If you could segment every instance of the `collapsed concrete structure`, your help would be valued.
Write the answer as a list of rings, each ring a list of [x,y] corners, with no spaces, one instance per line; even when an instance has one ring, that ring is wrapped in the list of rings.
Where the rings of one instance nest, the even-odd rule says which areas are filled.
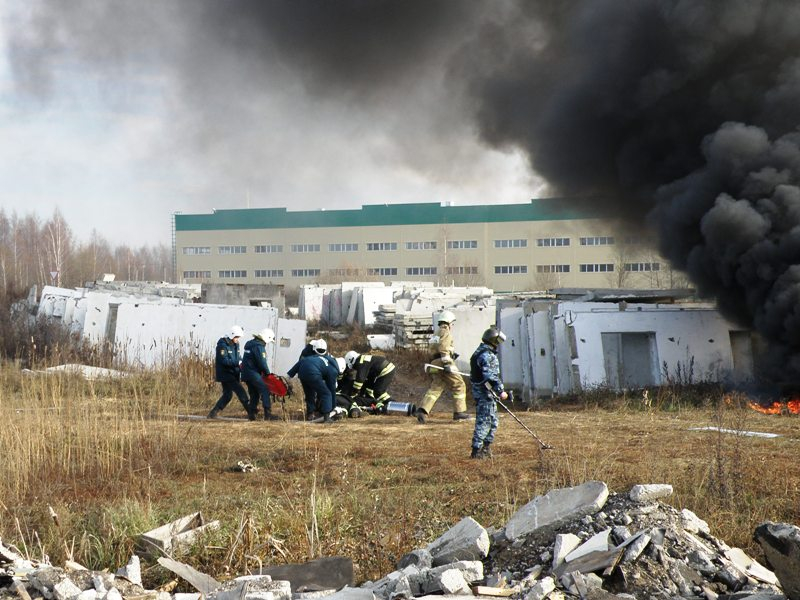
[[[644,295],[632,295],[625,301],[619,292],[598,302],[592,295],[585,301],[558,298],[506,299],[498,301],[497,320],[509,339],[501,348],[501,363],[504,381],[522,391],[526,400],[600,387],[622,390],[674,383],[685,384],[753,379],[755,348],[752,332],[725,320],[712,304],[692,302],[649,303]]]
[[[198,303],[201,291],[199,285],[153,284],[145,286],[138,282],[133,285],[125,285],[121,282],[107,282],[98,286],[72,289],[44,286],[36,311],[37,317],[59,321],[71,332],[93,344],[107,344],[114,349],[115,366],[149,368],[167,366],[179,357],[194,355],[206,357],[213,356],[216,341],[229,332],[233,324],[244,327],[246,337],[239,342],[243,344],[254,333],[268,327],[276,332],[276,343],[268,346],[268,365],[277,372],[285,372],[293,365],[306,342],[306,321],[282,318],[282,311],[272,306],[260,306]]]
[[[149,591],[142,588],[140,559],[135,556],[115,573],[89,571],[72,562],[63,569],[25,559],[15,547],[0,545],[0,597],[13,593],[24,600],[40,596],[50,600],[119,600],[132,597],[164,600],[252,600],[401,600],[457,596],[504,597],[516,600],[562,600],[569,597],[583,600],[628,599],[745,600],[800,600],[800,528],[787,524],[764,523],[756,529],[755,537],[776,569],[775,573],[742,551],[713,536],[707,524],[690,510],[677,510],[662,501],[673,492],[669,484],[636,485],[626,494],[611,493],[605,483],[591,480],[575,487],[552,490],[521,507],[501,529],[490,531],[468,516],[425,547],[410,551],[399,560],[396,570],[377,581],[352,587],[352,562],[336,558],[320,559],[306,565],[278,566],[272,571],[280,580],[264,574],[246,575],[223,583],[171,558],[160,557],[157,562],[191,584],[198,594],[173,594],[163,591]]]

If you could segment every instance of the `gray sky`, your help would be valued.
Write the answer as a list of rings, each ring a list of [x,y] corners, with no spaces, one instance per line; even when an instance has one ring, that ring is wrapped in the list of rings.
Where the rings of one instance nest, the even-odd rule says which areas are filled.
[[[46,220],[57,206],[80,239],[85,240],[94,227],[113,242],[135,245],[170,242],[170,215],[174,212],[209,212],[212,208],[287,207],[291,209],[356,208],[363,204],[446,201],[461,204],[523,203],[545,192],[539,179],[532,175],[524,154],[512,147],[493,148],[480,141],[455,62],[459,49],[487,17],[456,2],[374,2],[374,11],[363,2],[318,2],[183,0],[80,0],[70,1],[6,0],[0,8],[0,131],[0,205],[8,212],[35,213]],[[493,13],[502,14],[514,4],[498,2]]]

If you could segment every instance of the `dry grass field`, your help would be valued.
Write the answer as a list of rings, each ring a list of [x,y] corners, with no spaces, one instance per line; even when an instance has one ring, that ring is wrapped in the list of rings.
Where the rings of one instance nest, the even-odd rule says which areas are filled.
[[[183,364],[178,371],[136,375],[118,382],[88,382],[74,376],[26,376],[10,364],[0,368],[0,512],[0,537],[35,557],[46,555],[57,565],[68,557],[96,569],[122,566],[134,548],[135,535],[196,510],[223,525],[179,558],[221,579],[265,563],[300,562],[317,556],[338,554],[353,557],[358,580],[373,579],[393,569],[397,557],[428,542],[467,514],[487,527],[501,527],[512,513],[539,493],[593,479],[604,480],[612,491],[624,492],[635,483],[670,483],[676,491],[668,503],[691,509],[708,522],[715,536],[761,556],[751,537],[756,524],[766,520],[800,523],[799,416],[762,415],[748,408],[743,397],[724,398],[718,390],[661,390],[648,399],[591,394],[516,415],[555,449],[540,451],[537,441],[507,415],[502,415],[493,459],[478,461],[468,459],[473,423],[452,422],[450,401],[441,400],[427,426],[419,426],[413,417],[373,416],[326,425],[298,421],[268,422],[185,420],[177,415],[205,415],[219,394],[208,364]],[[413,356],[399,356],[394,395],[399,400],[418,399],[427,385]],[[708,427],[782,434],[774,439],[690,429]],[[145,583],[158,584],[170,576],[148,562]],[[303,402],[295,395],[282,409],[287,418],[299,415]],[[253,463],[259,470],[245,473],[234,470],[239,460]],[[245,416],[235,398],[222,415]]]

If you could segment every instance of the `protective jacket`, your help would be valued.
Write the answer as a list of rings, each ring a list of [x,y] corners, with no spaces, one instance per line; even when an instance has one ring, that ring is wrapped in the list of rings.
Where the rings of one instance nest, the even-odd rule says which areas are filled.
[[[499,395],[504,391],[504,387],[500,377],[499,361],[496,354],[496,349],[488,343],[481,343],[470,358],[470,379],[473,390],[473,395],[480,391],[482,397],[486,395],[486,383],[488,382],[495,393]]]
[[[431,358],[431,363],[440,366],[452,365],[456,356],[454,349],[454,343],[449,324],[443,323],[439,325],[437,333],[438,342],[434,345],[435,353]]]
[[[255,377],[259,377],[270,374],[270,370],[267,363],[266,344],[261,338],[254,337],[245,344],[242,362],[242,377],[246,380]]]
[[[297,376],[299,371],[300,361],[304,358],[311,356],[316,355],[316,352],[309,342],[301,352],[298,362],[289,369],[286,375],[290,378]]]
[[[351,396],[357,396],[364,386],[370,389],[374,388],[376,380],[389,374],[394,371],[395,365],[385,357],[362,354],[356,360],[352,368],[354,373],[353,378]]]
[[[218,340],[215,353],[215,380],[219,382],[236,382],[240,381],[240,360],[239,345],[230,338],[224,337]]]

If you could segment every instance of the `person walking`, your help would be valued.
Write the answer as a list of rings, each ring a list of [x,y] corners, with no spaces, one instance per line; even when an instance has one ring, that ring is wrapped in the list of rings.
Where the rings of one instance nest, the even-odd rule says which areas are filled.
[[[451,329],[456,317],[451,311],[443,311],[439,316],[437,321],[438,329],[434,338],[435,355],[430,362],[434,366],[441,367],[441,369],[428,369],[431,380],[430,386],[416,412],[419,423],[425,424],[434,405],[445,389],[449,389],[452,396],[454,409],[453,419],[458,421],[471,419],[466,406],[466,385],[457,371],[455,363],[457,355],[454,351],[454,344]]]
[[[222,394],[207,416],[210,419],[217,418],[218,414],[229,404],[234,392],[248,413],[248,419],[252,416],[250,410],[248,396],[240,382],[240,361],[239,340],[244,332],[240,326],[232,326],[230,334],[219,339],[216,346],[215,357],[215,380],[221,384]]]
[[[480,459],[492,457],[491,447],[499,423],[497,415],[496,397],[504,401],[509,397],[505,391],[500,375],[499,362],[497,356],[498,347],[507,337],[494,326],[489,328],[483,333],[482,341],[470,358],[470,378],[472,393],[476,403],[476,415],[475,428],[472,440],[471,458]]]
[[[351,405],[349,409],[351,416],[360,416],[361,411],[356,399],[359,395],[366,397],[366,402],[374,407],[375,412],[381,412],[387,402],[391,399],[388,389],[395,375],[395,364],[384,357],[358,353],[352,350],[345,354],[345,360],[352,382],[350,392]]]
[[[267,361],[266,345],[275,341],[275,335],[273,329],[266,328],[253,335],[252,339],[245,344],[242,362],[242,379],[246,384],[250,398],[249,413],[251,420],[255,419],[258,411],[259,399],[263,405],[263,420],[280,420],[279,416],[271,414],[271,396],[264,378],[271,373]]]

